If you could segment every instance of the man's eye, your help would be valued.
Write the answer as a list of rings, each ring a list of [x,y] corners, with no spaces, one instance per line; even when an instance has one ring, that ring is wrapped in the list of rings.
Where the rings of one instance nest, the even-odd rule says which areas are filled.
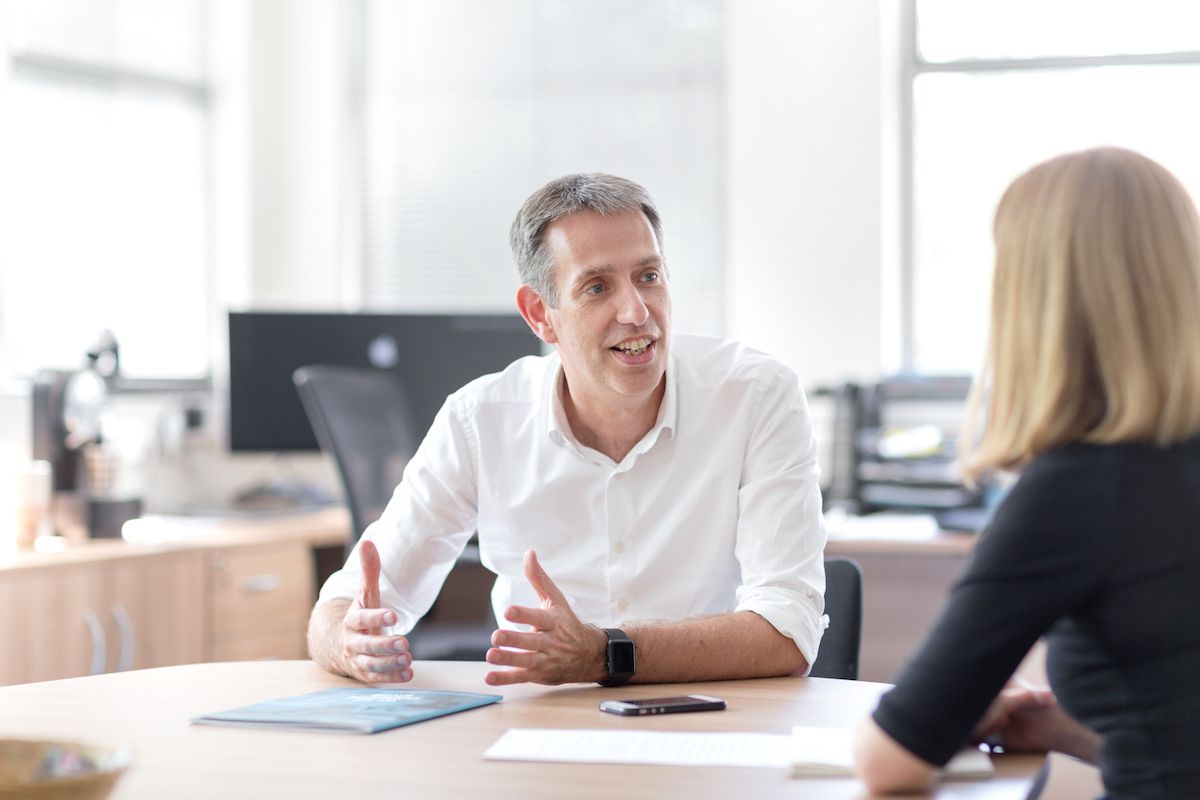
[[[659,273],[655,272],[646,273],[643,277],[643,281],[649,283],[658,282],[659,278]]]
[[[585,290],[585,293],[596,295],[603,293],[604,289],[604,284],[597,283],[588,286]]]

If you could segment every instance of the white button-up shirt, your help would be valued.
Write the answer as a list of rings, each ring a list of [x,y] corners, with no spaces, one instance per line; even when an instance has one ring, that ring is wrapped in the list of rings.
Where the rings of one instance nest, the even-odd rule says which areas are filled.
[[[680,334],[672,337],[664,394],[656,424],[620,463],[579,443],[570,430],[561,402],[562,370],[557,355],[521,358],[502,372],[477,379],[447,399],[384,512],[363,534],[377,545],[382,561],[381,600],[399,614],[395,632],[408,632],[430,607],[449,571],[473,532],[477,531],[481,561],[498,576],[491,595],[496,618],[507,627],[503,611],[510,605],[538,606],[538,597],[523,574],[523,553],[532,547],[581,620],[604,627],[619,627],[625,620],[670,620],[742,610],[754,611],[794,642],[811,665],[822,632],[824,531],[814,437],[806,400],[794,373],[776,360],[733,342]],[[356,596],[362,580],[356,548],[344,568],[329,577],[320,598]]]

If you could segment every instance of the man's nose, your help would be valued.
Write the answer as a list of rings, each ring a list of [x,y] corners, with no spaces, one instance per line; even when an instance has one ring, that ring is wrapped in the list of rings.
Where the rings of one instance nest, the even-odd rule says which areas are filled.
[[[625,285],[618,296],[617,322],[621,324],[639,326],[645,324],[649,316],[648,308],[637,287],[632,285]]]

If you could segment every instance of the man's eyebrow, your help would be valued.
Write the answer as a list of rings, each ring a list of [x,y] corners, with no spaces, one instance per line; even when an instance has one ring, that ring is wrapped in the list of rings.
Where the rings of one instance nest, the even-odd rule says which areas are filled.
[[[601,265],[596,265],[586,268],[579,274],[580,278],[587,278],[616,271],[616,268],[610,264],[603,264]],[[653,265],[660,265],[662,261],[661,257],[657,255],[649,255],[634,264],[635,267],[641,267]]]
[[[573,282],[577,285],[584,283],[598,276],[610,274],[618,270],[610,264],[604,264],[602,265],[595,265],[584,269],[576,275]],[[637,262],[634,266],[638,268],[649,266],[659,266],[663,263],[661,257],[657,255],[652,255],[644,258]]]
[[[584,269],[573,277],[572,282],[573,285],[581,285],[589,281],[598,276],[609,274],[614,271],[612,267],[607,265],[601,266],[593,266]]]

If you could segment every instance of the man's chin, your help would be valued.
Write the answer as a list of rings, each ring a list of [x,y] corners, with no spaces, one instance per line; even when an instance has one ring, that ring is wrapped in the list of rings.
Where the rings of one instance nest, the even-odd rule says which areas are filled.
[[[629,397],[642,396],[651,394],[662,384],[665,373],[665,368],[658,358],[646,364],[633,366],[625,365],[620,366],[620,373],[613,379],[613,385],[621,395]]]

